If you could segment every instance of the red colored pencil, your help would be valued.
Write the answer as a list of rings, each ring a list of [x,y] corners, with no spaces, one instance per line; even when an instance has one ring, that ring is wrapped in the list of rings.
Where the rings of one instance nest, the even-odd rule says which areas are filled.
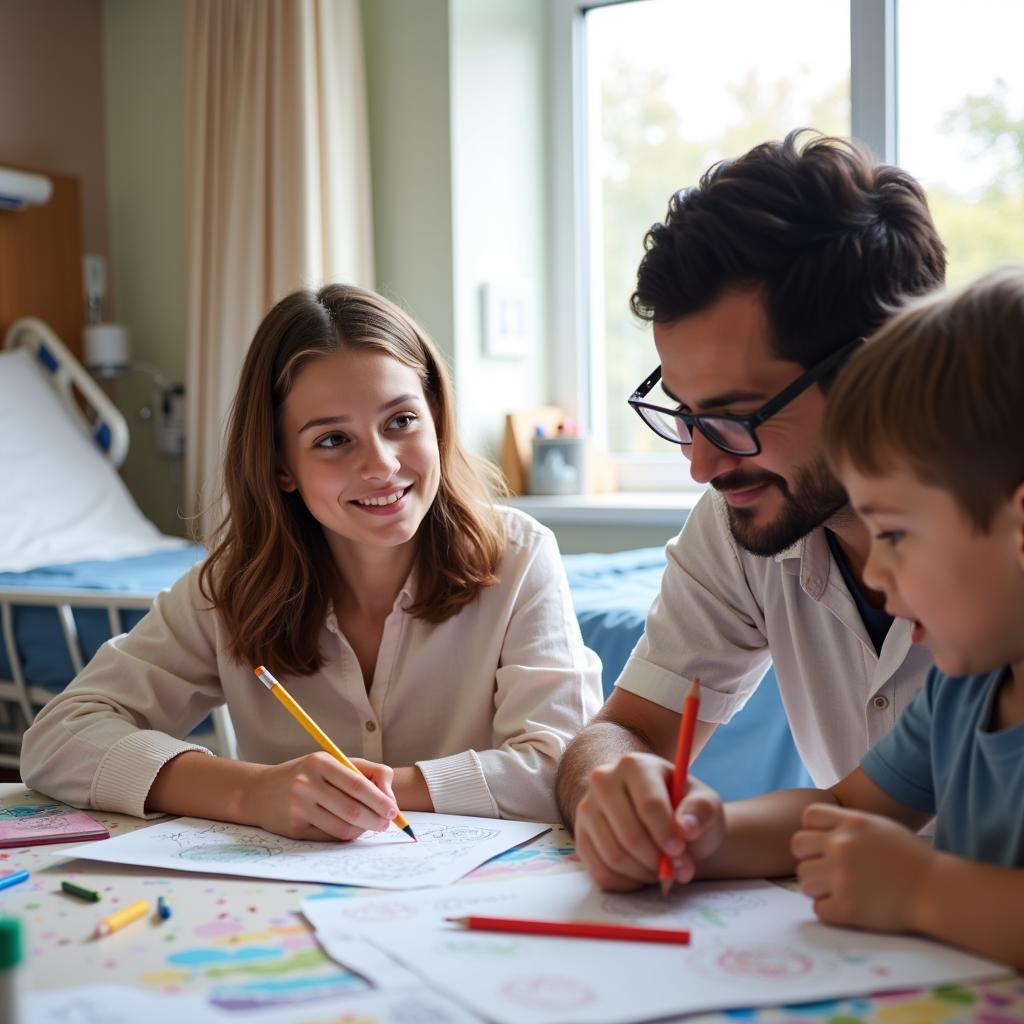
[[[680,723],[675,760],[670,793],[673,810],[677,807],[685,793],[694,732],[699,708],[700,682],[699,678],[693,678],[689,693],[685,699]],[[669,855],[662,853],[659,864],[659,879],[663,895],[667,895],[671,890],[673,883],[673,865]]]
[[[470,915],[470,916],[446,918],[451,922],[460,924],[472,930],[553,936],[676,944],[689,944],[690,934],[688,930],[653,928],[592,922],[584,922],[518,919]]]

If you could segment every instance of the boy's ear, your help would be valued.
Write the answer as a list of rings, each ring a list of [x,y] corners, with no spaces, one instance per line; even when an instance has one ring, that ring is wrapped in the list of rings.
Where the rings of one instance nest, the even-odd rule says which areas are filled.
[[[288,469],[283,463],[279,463],[277,471],[277,476],[278,484],[281,490],[287,492],[294,492],[297,488],[297,484],[294,478]]]

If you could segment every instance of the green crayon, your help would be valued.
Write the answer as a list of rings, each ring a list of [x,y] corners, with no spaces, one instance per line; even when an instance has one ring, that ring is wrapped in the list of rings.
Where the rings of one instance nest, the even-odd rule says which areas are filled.
[[[99,892],[87,889],[68,881],[63,881],[61,885],[62,891],[87,901],[96,902],[100,900],[101,896]]]

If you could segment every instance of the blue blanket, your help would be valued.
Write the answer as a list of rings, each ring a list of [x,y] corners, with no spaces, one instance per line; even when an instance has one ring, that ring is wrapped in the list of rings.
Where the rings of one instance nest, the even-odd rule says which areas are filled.
[[[569,555],[564,557],[574,603],[585,643],[599,655],[603,664],[603,687],[607,697],[642,631],[647,612],[657,593],[666,561],[661,547],[607,554]],[[789,786],[810,784],[792,741],[773,675],[771,671],[741,713],[716,732],[696,762],[693,772],[731,799]],[[194,547],[108,562],[86,562],[54,566],[23,573],[0,573],[0,588],[71,589],[151,593],[170,586],[204,555],[202,547]],[[31,683],[59,693],[74,675],[54,608],[22,606],[14,610],[15,632],[25,674]],[[79,608],[74,613],[85,660],[89,660],[110,635],[105,611]],[[10,678],[10,661],[0,638],[0,675]],[[145,612],[123,611],[123,629],[130,630]]]
[[[91,593],[104,591],[150,594],[170,586],[204,556],[205,550],[198,545],[180,549],[110,561],[90,561],[50,566],[21,573],[0,573],[0,588],[33,590],[78,589]],[[62,690],[75,675],[64,641],[56,609],[47,607],[27,605],[13,608],[15,635],[25,677],[32,684],[56,692]],[[107,614],[103,609],[72,608],[85,663],[110,636]],[[141,610],[122,610],[121,617],[124,630],[129,631],[146,613]],[[12,678],[7,647],[0,638],[0,676]]]

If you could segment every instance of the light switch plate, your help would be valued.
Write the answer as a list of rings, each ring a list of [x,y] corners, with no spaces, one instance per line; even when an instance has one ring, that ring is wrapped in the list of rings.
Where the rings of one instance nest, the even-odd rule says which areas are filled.
[[[522,359],[528,354],[534,321],[533,300],[531,290],[526,282],[512,281],[491,281],[481,285],[483,353],[488,357],[507,359]]]

